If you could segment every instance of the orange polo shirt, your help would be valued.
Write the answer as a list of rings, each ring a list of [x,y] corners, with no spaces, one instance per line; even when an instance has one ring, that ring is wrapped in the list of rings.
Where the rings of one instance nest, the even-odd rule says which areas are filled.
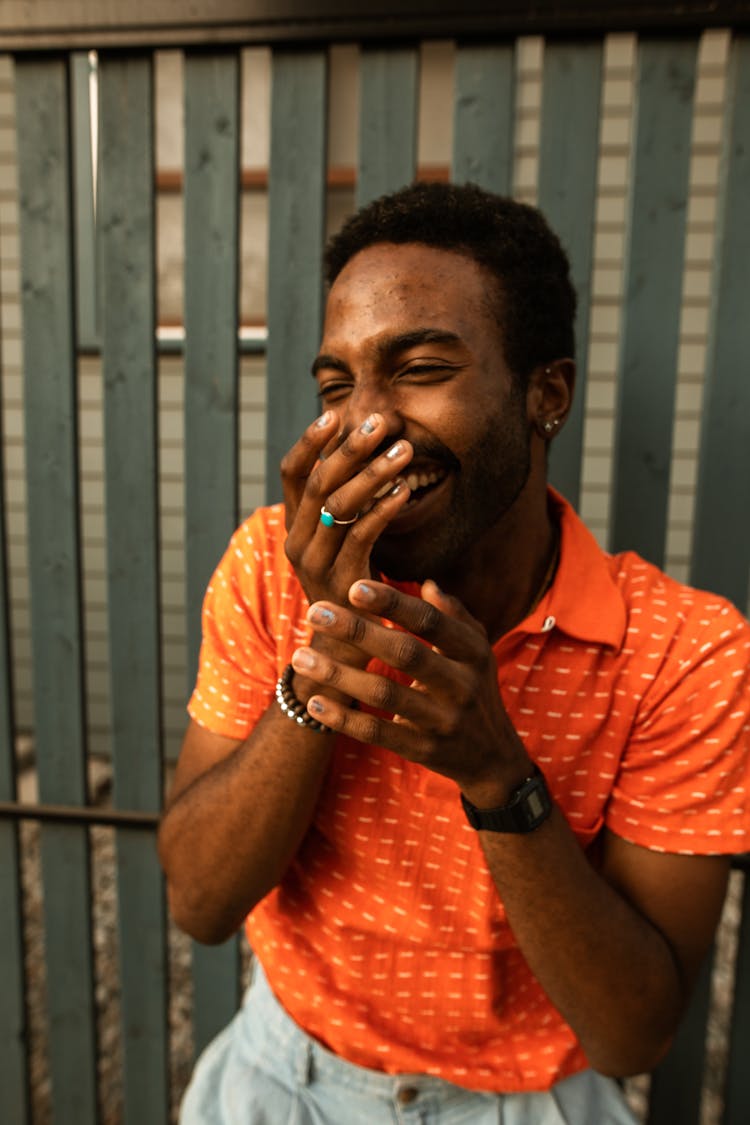
[[[424,1072],[473,1089],[500,1092],[541,1090],[588,1065],[574,1034],[550,1003],[515,943],[475,833],[465,821],[456,784],[384,749],[338,737],[313,822],[285,877],[247,918],[247,935],[279,1000],[301,1027],[346,1060],[390,1073]],[[643,848],[686,854],[732,853],[750,849],[750,626],[726,600],[680,585],[632,553],[605,555],[565,500],[550,492],[561,522],[561,556],[554,583],[533,613],[495,645],[500,692],[511,719],[583,848],[604,826]],[[188,711],[197,722],[227,737],[244,739],[273,698],[275,682],[297,646],[309,640],[305,597],[285,556],[283,509],[278,506],[257,511],[236,533],[206,592],[200,672]]]

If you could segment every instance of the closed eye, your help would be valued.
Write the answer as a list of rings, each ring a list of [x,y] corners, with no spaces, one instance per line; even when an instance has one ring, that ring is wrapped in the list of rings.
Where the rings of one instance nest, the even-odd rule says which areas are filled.
[[[461,370],[461,366],[452,364],[428,363],[410,364],[397,374],[397,378],[401,380],[405,379],[435,382],[450,378]]]
[[[331,381],[326,383],[319,385],[317,393],[320,400],[327,405],[334,404],[342,400],[351,392],[352,386],[351,382],[339,381]]]

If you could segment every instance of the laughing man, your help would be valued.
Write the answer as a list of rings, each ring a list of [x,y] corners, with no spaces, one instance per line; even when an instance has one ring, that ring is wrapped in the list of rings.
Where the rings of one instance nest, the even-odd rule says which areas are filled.
[[[332,240],[325,259],[330,287],[321,346],[312,366],[323,410],[281,463],[285,504],[258,510],[238,529],[207,590],[199,676],[160,843],[174,919],[200,942],[222,942],[243,924],[255,955],[256,973],[241,1012],[200,1059],[181,1111],[183,1123],[342,1125],[403,1122],[603,1125],[633,1121],[614,1078],[650,1070],[668,1048],[720,914],[731,853],[749,848],[750,627],[728,602],[678,584],[633,553],[607,555],[545,477],[549,445],[565,424],[573,394],[575,298],[561,245],[536,210],[470,186],[416,185],[367,205]]]

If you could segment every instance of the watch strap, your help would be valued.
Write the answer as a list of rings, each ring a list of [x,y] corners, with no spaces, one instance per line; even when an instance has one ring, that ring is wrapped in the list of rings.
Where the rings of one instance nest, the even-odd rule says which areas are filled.
[[[514,790],[507,804],[489,809],[482,809],[474,805],[461,793],[461,802],[470,825],[475,829],[520,834],[532,832],[546,820],[552,810],[552,802],[544,776],[536,765],[533,773]]]

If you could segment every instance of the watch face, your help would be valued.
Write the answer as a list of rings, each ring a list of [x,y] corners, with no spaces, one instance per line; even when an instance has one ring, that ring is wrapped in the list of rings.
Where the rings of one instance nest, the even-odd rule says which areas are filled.
[[[476,829],[500,832],[525,833],[533,831],[542,824],[551,811],[552,804],[543,775],[537,770],[534,775],[520,786],[506,806],[492,809],[480,809],[472,805],[461,793],[461,800],[470,824]]]
[[[534,788],[527,796],[526,803],[526,807],[530,815],[530,819],[534,821],[545,812],[546,805],[542,798],[539,788]]]

